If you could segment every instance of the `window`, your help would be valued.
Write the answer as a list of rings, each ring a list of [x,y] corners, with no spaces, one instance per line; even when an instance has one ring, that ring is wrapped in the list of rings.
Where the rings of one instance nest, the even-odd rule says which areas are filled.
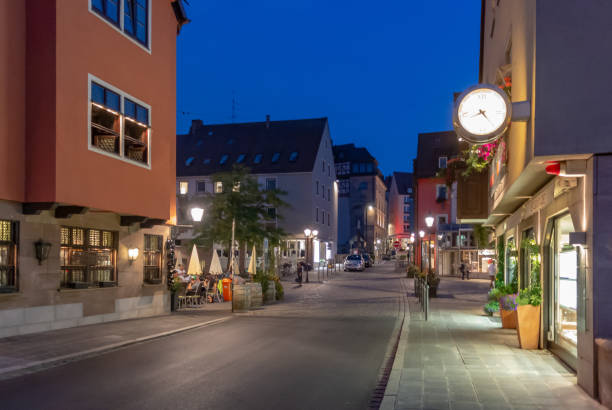
[[[262,160],[263,154],[259,153],[261,154],[256,154],[253,161],[254,164],[260,164]]]
[[[275,152],[272,157],[271,162],[274,163],[278,163],[280,157],[280,153],[276,152]]]
[[[215,181],[215,193],[222,193],[223,191],[223,183],[221,181],[217,181],[216,183]]]
[[[99,80],[94,80],[90,74],[90,139],[89,143],[91,148],[104,153],[115,155],[129,161],[148,166],[150,155],[149,151],[150,141],[150,108],[121,92],[107,85],[101,85]],[[194,157],[190,157],[184,162],[187,167],[194,161]]]
[[[187,158],[185,162],[185,166],[187,167],[191,166],[191,165],[193,162],[195,158],[194,157],[191,157]]]
[[[405,223],[410,222],[410,216],[408,215],[404,215],[403,218],[403,220]]]
[[[330,201],[331,195],[331,191],[329,187],[328,189],[327,196],[328,202]]]
[[[317,206],[315,216],[315,221],[318,222],[319,220],[319,209]]]
[[[206,181],[198,181],[197,184],[197,192],[206,192]]]
[[[352,166],[352,173],[357,174],[355,173],[359,173],[359,164],[357,163],[353,163]]]
[[[124,5],[124,31],[132,36],[143,45],[147,46],[148,8],[147,0],[125,0]]]
[[[339,192],[340,195],[345,194],[349,194],[350,192],[350,181],[348,180],[341,180],[340,179],[338,188]]]
[[[322,196],[324,200],[325,198],[325,190],[326,192],[325,187],[325,186],[326,185],[322,184]]]
[[[371,163],[369,163],[366,165],[367,169],[367,173],[372,173],[373,171],[373,164]]]
[[[361,173],[365,173],[366,171],[366,164],[364,163],[360,163],[359,166],[359,172]]]
[[[404,233],[406,233],[410,231],[410,226],[408,225],[404,225],[403,230],[404,228]]]
[[[276,182],[277,182],[276,178],[266,178],[266,190],[276,190]]]
[[[296,161],[298,156],[298,153],[299,152],[295,151],[291,153],[289,158],[289,162],[294,162]]]
[[[323,210],[321,211],[322,217],[321,223],[324,224],[325,222],[325,210]]]
[[[328,176],[331,176],[331,167],[328,163]]]
[[[341,175],[346,175],[350,174],[350,163],[348,162],[343,162],[345,163],[341,163],[335,164],[336,175],[340,176]]]
[[[237,159],[236,162],[238,164],[242,163],[244,160],[246,155],[244,154],[240,154]]]
[[[222,165],[226,163],[228,159],[228,155],[227,154],[223,154],[225,155],[222,155],[221,160],[220,158],[219,164]]]
[[[211,160],[210,158],[207,158],[203,160],[203,164],[206,165],[210,164]]]
[[[316,181],[316,195],[319,195],[319,181]]]
[[[322,164],[322,172],[324,173],[326,168],[325,166],[325,162],[323,159]]]
[[[162,263],[162,247],[163,237],[159,235],[154,235],[144,234],[144,249],[143,253],[144,265],[144,282],[151,284],[162,284],[162,279],[161,271]]]
[[[115,28],[137,44],[149,51],[149,45],[150,29],[149,25],[150,13],[150,9],[149,0],[91,0],[91,11],[100,16]],[[119,18],[122,14],[123,18]]]
[[[410,196],[404,196],[404,204],[409,204],[410,202]]]
[[[408,188],[407,191],[408,193],[412,193],[412,188]]]
[[[332,226],[330,224],[330,215],[328,212],[327,216],[328,226]]]
[[[409,213],[410,211],[410,207],[409,205],[405,205],[404,208],[404,213]]]
[[[75,227],[60,227],[60,259],[61,287],[70,288],[108,287],[117,285],[116,268],[116,260],[117,244],[115,232]]]
[[[364,181],[365,182],[360,182],[358,189],[361,190],[367,190],[368,186],[368,183]]]
[[[188,182],[184,181],[183,181],[179,183],[179,191],[181,195],[184,195],[188,193]]]
[[[4,220],[0,220],[0,293],[4,293],[13,292],[18,290],[18,273],[17,269],[18,247],[18,231],[19,227],[18,222]]]
[[[444,215],[437,215],[436,218],[436,225],[438,226],[449,223],[448,222],[448,217],[445,213]]]
[[[447,168],[447,158],[446,156],[442,156],[438,158],[438,168],[443,169]]]
[[[240,190],[241,182],[239,181],[235,181],[233,185],[232,191],[235,192],[239,192]]]
[[[447,198],[447,186],[442,184],[438,184],[436,187],[436,201],[438,202],[442,202],[446,200]]]

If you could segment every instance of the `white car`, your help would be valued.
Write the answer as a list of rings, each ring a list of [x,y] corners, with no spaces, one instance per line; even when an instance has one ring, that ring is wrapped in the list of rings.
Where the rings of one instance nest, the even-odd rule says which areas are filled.
[[[361,255],[350,255],[346,257],[344,264],[344,271],[349,271],[353,270],[360,271],[364,271],[365,269],[365,262],[362,257]]]

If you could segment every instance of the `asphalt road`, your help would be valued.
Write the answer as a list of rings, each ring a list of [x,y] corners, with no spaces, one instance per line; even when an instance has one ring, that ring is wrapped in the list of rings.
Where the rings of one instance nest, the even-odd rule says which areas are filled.
[[[401,295],[399,275],[392,272],[392,265],[388,263],[363,272],[341,273],[331,282],[305,284],[301,289],[288,282],[286,301],[249,314],[237,316],[223,323],[136,345],[40,372],[0,382],[0,409],[124,409],[365,409],[379,377],[379,371],[390,342],[399,312]]]

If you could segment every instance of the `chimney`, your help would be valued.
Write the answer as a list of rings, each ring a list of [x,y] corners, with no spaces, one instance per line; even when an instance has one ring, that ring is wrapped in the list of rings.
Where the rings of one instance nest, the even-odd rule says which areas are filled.
[[[192,122],[190,129],[190,134],[194,134],[200,130],[204,125],[202,120],[198,119],[193,119]]]
[[[268,115],[270,114],[266,115],[266,128],[270,128],[270,115]]]

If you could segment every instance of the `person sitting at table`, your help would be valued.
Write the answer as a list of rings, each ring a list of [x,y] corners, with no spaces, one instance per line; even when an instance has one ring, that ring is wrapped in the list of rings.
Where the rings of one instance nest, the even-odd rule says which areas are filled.
[[[200,282],[198,278],[196,277],[191,277],[189,282],[187,286],[187,292],[190,293],[195,293],[197,289]]]

